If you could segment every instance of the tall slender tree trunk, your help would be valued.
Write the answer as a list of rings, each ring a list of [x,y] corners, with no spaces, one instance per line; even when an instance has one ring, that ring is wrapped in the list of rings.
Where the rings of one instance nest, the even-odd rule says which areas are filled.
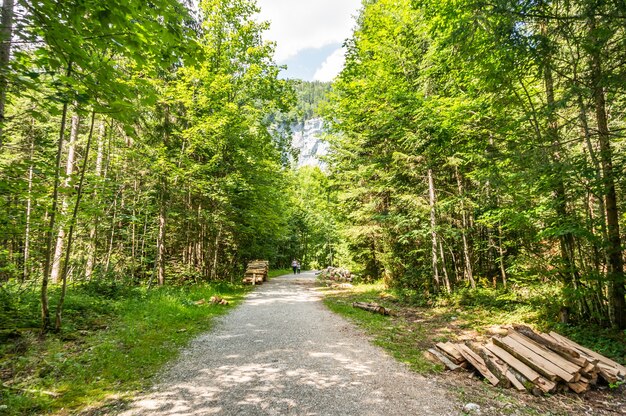
[[[451,286],[446,264],[444,250],[442,241],[439,238],[439,248],[442,267],[443,275],[443,282],[445,286],[447,293],[451,293]]]
[[[30,162],[28,174],[28,189],[25,220],[25,233],[24,240],[23,263],[23,269],[22,280],[24,281],[28,280],[30,273],[30,238],[31,224],[32,202],[32,193],[34,169],[34,132],[31,132],[30,157],[29,155]]]
[[[437,241],[436,218],[436,196],[432,169],[428,169],[429,202],[430,206],[430,222],[431,234],[432,248],[431,246],[432,263],[433,279],[435,286],[435,291],[438,292],[440,285],[440,281],[438,263],[438,246]]]
[[[67,288],[67,282],[70,259],[76,222],[82,196],[83,185],[88,162],[89,153],[93,136],[93,131],[95,119],[95,112],[92,112],[92,116],[90,125],[90,129],[86,146],[79,184],[78,185],[76,199],[69,227],[66,252],[61,275],[62,283],[62,288],[56,311],[55,328],[57,332],[61,329],[62,321],[62,314]]]
[[[502,226],[500,222],[498,224],[498,240],[499,262],[500,270],[501,274],[501,278],[503,283],[503,287],[506,288],[507,286],[507,276],[505,264],[504,262],[505,252],[503,248],[503,235]]]
[[[96,259],[98,226],[100,219],[100,215],[96,215],[93,220],[90,230],[88,247],[87,260],[85,268],[85,280],[91,280]],[[102,174],[103,161],[104,143],[106,136],[106,126],[104,121],[102,121],[98,137],[95,173],[96,178],[100,178]],[[93,193],[93,199],[94,203],[97,203],[98,191],[98,186],[95,186]]]
[[[118,197],[119,193],[116,193],[114,199],[113,210],[111,220],[110,232],[104,270],[107,275],[109,273],[115,238],[115,233],[117,217],[118,201]]]
[[[3,0],[0,22],[0,150],[4,142],[3,137],[5,118],[5,110],[8,82],[7,75],[9,71],[8,68],[10,60],[12,35],[13,30],[14,10],[14,0]]]
[[[58,142],[55,168],[52,201],[52,205],[50,213],[48,228],[46,231],[46,252],[41,289],[41,305],[42,327],[42,333],[48,332],[51,323],[50,319],[48,295],[48,291],[49,275],[51,267],[52,253],[52,245],[56,221],[56,217],[58,201],[58,190],[60,182],[61,163],[66,124],[67,118],[68,104],[66,101],[63,105],[60,130]],[[70,63],[67,70],[67,76],[71,76],[72,64]]]
[[[167,219],[167,181],[163,177],[162,182],[161,197],[160,201],[158,221],[159,224],[157,240],[157,248],[156,246],[157,254],[156,262],[157,280],[158,284],[161,286],[165,284],[165,235]]]
[[[560,136],[557,118],[556,117],[556,103],[554,89],[554,82],[552,72],[552,61],[550,53],[545,58],[543,76],[544,86],[546,93],[546,101],[548,109],[547,116],[547,133],[551,148],[550,156],[552,163],[553,191],[555,196],[556,204],[555,208],[558,219],[560,225],[567,227],[567,222],[570,221],[571,216],[568,211],[567,204],[567,197],[563,180]],[[575,245],[574,238],[571,232],[564,232],[559,239],[563,268],[569,284],[576,285],[578,278],[578,272],[575,262]],[[542,24],[542,33],[547,37],[547,24]]]
[[[460,200],[462,219],[462,236],[465,265],[465,275],[466,279],[471,285],[472,289],[476,289],[476,283],[473,274],[473,269],[467,236],[468,222],[467,213],[465,209],[464,196],[464,192],[460,175],[457,167],[455,167],[455,173]]]
[[[57,236],[54,255],[53,259],[51,275],[50,279],[53,284],[57,284],[59,280],[59,275],[61,267],[61,261],[65,236],[65,227],[63,221],[67,213],[68,205],[69,203],[67,195],[61,197],[60,225]],[[80,122],[80,118],[78,114],[73,114],[71,122],[71,126],[70,139],[68,143],[68,151],[66,165],[65,178],[63,188],[69,189],[73,173],[76,145],[78,139],[78,135]]]
[[[600,160],[602,167],[608,239],[607,244],[607,255],[609,263],[608,283],[609,295],[609,317],[613,326],[620,329],[626,329],[626,302],[625,298],[626,292],[624,273],[623,255],[621,243],[618,205],[615,184],[615,174],[613,168],[612,152],[603,81],[602,59],[600,55],[601,47],[597,39],[595,15],[591,14],[588,20],[590,41],[592,92],[594,102],[600,149]]]
[[[222,228],[220,225],[218,232],[217,232],[214,244],[214,254],[213,263],[211,271],[211,280],[217,280],[217,268],[219,251],[219,247],[222,230]]]

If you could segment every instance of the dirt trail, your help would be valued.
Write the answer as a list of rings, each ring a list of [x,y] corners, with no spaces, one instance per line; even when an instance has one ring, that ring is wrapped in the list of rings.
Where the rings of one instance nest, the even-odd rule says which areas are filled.
[[[371,345],[365,336],[350,323],[327,310],[321,303],[318,295],[313,289],[313,273],[279,277],[256,289],[240,307],[221,319],[214,330],[196,339],[163,376],[153,391],[137,399],[123,415],[203,415],[214,414],[237,415],[428,415],[461,415],[461,405],[435,381],[412,373],[377,347]]]

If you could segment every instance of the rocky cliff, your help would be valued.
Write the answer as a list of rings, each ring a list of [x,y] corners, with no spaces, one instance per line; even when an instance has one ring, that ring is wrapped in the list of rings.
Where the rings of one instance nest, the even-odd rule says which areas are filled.
[[[292,126],[292,146],[298,153],[297,167],[306,166],[317,166],[324,169],[325,165],[320,159],[328,153],[329,144],[323,140],[324,126],[323,118],[313,118],[302,123]]]

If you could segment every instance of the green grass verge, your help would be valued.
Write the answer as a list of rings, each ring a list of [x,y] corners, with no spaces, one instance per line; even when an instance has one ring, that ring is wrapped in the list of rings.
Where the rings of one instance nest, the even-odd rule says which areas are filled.
[[[398,359],[409,364],[414,370],[423,373],[439,369],[424,358],[423,352],[438,342],[470,340],[483,340],[490,336],[494,326],[513,324],[527,324],[543,331],[553,330],[620,363],[626,363],[626,332],[603,328],[590,324],[564,325],[554,322],[559,309],[554,310],[554,295],[549,287],[532,292],[527,291],[522,293],[491,289],[463,290],[451,296],[440,298],[429,304],[416,293],[387,289],[381,284],[361,284],[351,289],[326,292],[325,303],[330,309],[354,321],[369,332],[377,344],[383,347]],[[397,317],[387,317],[354,308],[350,305],[355,301],[375,302],[398,312]]]
[[[357,285],[351,291],[327,292],[323,301],[330,310],[350,319],[364,329],[373,338],[373,342],[386,350],[398,360],[405,363],[415,371],[422,373],[428,373],[436,371],[441,371],[443,367],[432,363],[423,356],[423,347],[428,341],[427,328],[411,325],[410,321],[402,317],[389,317],[352,307],[352,302],[375,302],[383,306],[397,308],[381,296],[386,292],[382,284]]]
[[[292,273],[292,270],[290,269],[280,269],[274,270],[270,269],[268,274],[268,278],[272,278],[290,274]]]
[[[3,384],[0,390],[0,415],[20,415],[74,412],[89,407],[100,407],[110,401],[123,400],[150,385],[153,377],[191,338],[211,327],[212,318],[225,313],[240,301],[248,289],[238,285],[213,284],[189,287],[135,288],[89,285],[70,288],[65,307],[63,332],[39,339],[35,330],[20,329],[20,337],[0,343],[0,376]],[[36,326],[37,305],[35,292],[22,294],[18,302],[14,302],[15,309],[25,311],[21,324]],[[230,306],[212,305],[207,301],[216,294],[230,301]],[[51,304],[55,304],[56,293],[53,289]],[[207,303],[197,304],[203,298]]]

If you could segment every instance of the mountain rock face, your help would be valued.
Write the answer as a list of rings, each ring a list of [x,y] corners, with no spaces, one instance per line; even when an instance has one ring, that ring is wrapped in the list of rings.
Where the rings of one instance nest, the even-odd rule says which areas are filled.
[[[324,170],[326,164],[319,159],[328,154],[329,146],[322,138],[324,131],[324,122],[322,118],[313,118],[302,123],[292,126],[292,145],[293,149],[298,151],[298,156],[297,167],[308,166],[317,166]]]

